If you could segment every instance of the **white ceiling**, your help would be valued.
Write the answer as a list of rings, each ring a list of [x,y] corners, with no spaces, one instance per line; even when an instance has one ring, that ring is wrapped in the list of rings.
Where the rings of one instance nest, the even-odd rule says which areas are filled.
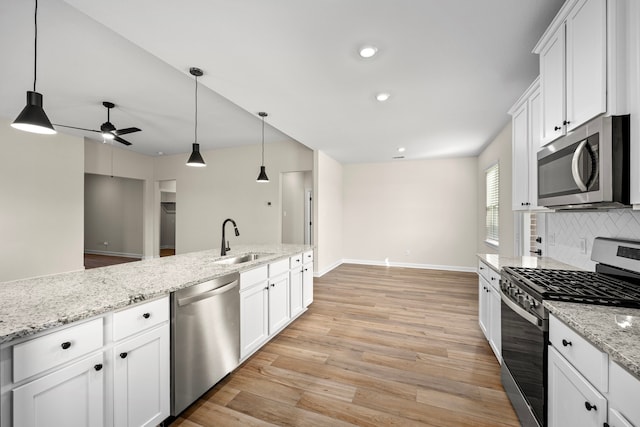
[[[198,139],[202,150],[261,142],[259,111],[269,112],[266,142],[291,138],[345,163],[387,161],[398,154],[397,147],[406,147],[405,158],[426,158],[476,155],[508,122],[507,110],[538,74],[537,56],[529,53],[564,0],[180,0],[40,0],[38,19],[38,91],[44,95],[44,108],[52,122],[95,129],[107,119],[102,100],[115,102],[110,121],[119,128],[138,126],[144,131],[126,136],[133,144],[129,149],[148,155],[187,153],[194,139],[194,80],[187,70],[195,65],[206,73],[200,78]],[[0,0],[0,117],[13,121],[25,103],[25,94],[33,85],[33,0]],[[360,59],[356,50],[365,43],[377,46],[379,54],[370,60]],[[375,100],[376,92],[391,92],[391,98],[383,104]]]

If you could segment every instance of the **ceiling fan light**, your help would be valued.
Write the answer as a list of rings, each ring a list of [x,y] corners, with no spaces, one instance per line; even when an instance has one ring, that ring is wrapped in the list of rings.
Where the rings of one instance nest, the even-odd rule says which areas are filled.
[[[10,125],[16,129],[33,133],[44,134],[55,134],[57,133],[47,116],[42,107],[43,95],[34,91],[27,91],[27,104],[12,124]]]
[[[269,182],[269,179],[266,173],[266,167],[261,165],[259,174],[256,180],[256,182],[263,183]]]
[[[103,138],[108,140],[112,140],[116,137],[115,136],[113,133],[109,132],[103,132],[102,135]]]
[[[192,152],[186,164],[187,166],[196,167],[205,167],[206,165],[205,161],[204,160],[199,151],[199,144],[195,143],[193,145]]]

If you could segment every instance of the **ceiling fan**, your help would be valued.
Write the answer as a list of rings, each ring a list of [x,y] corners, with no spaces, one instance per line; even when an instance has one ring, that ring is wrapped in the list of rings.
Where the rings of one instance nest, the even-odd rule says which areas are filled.
[[[121,129],[117,129],[110,121],[110,110],[115,107],[115,103],[105,101],[101,104],[107,108],[107,121],[100,126],[100,130],[82,128],[58,124],[54,124],[54,126],[59,126],[73,129],[101,133],[104,139],[114,140],[128,146],[133,144],[122,138],[120,136],[140,131],[142,130],[136,127],[132,127]]]

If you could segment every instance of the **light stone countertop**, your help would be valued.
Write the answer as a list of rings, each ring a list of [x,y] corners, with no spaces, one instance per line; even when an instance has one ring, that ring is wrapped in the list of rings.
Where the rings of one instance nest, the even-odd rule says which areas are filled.
[[[595,305],[563,302],[545,301],[544,306],[558,318],[592,343],[602,351],[606,352],[611,359],[640,379],[640,309],[620,308]]]
[[[241,264],[231,265],[213,264],[215,260],[220,259],[219,250],[208,250],[93,269],[0,283],[0,344],[76,321],[123,308],[129,305],[167,295],[171,292],[228,274],[252,269],[259,265],[288,257],[314,248],[308,245],[273,244],[269,245],[235,245],[226,257],[235,256],[250,252],[270,254],[257,260]]]
[[[518,257],[506,257],[495,254],[477,254],[478,258],[486,263],[497,272],[500,272],[501,268],[506,266],[513,267],[535,268],[548,269],[577,270],[581,270],[580,268],[566,264],[548,257],[524,256]]]

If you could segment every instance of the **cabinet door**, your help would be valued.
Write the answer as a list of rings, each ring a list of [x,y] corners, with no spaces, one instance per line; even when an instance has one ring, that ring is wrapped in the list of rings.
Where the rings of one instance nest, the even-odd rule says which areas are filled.
[[[264,281],[240,292],[240,311],[241,315],[240,322],[241,335],[240,339],[241,353],[242,360],[251,353],[267,340],[268,336],[268,282]]]
[[[13,390],[13,425],[23,427],[63,426],[68,427],[96,427],[104,425],[104,380],[103,353],[97,353]]]
[[[592,118],[606,111],[606,0],[581,0],[572,9],[566,20],[566,65],[567,69],[566,86],[566,110],[567,130],[571,130],[583,124]]]
[[[156,426],[169,416],[170,406],[170,385],[169,381],[170,363],[169,324],[157,328],[114,346],[114,417],[115,425],[121,427]]]
[[[290,308],[291,318],[297,315],[303,311],[303,298],[302,279],[302,275],[303,271],[301,266],[295,267],[294,265],[294,269],[290,270]]]
[[[313,301],[313,263],[307,263],[303,265],[302,279],[303,283],[303,303],[304,307],[308,307]]]
[[[608,414],[608,427],[635,427],[627,420],[616,410],[610,407]]]
[[[490,338],[490,333],[489,324],[490,320],[488,303],[489,305],[489,299],[490,285],[484,278],[480,277],[479,280],[479,293],[478,297],[479,301],[479,325],[487,340],[491,339]]]
[[[513,166],[512,187],[512,210],[529,210],[529,157],[529,147],[528,102],[523,102],[520,108],[513,113],[512,120],[512,162]]]
[[[290,318],[289,303],[289,274],[285,274],[269,279],[269,289],[268,293],[269,317],[269,335],[274,333],[286,324],[287,324]]]
[[[565,116],[565,26],[561,25],[544,47],[540,53],[540,67],[542,102],[542,113],[541,122],[542,141],[545,145],[550,142],[565,134],[565,127],[563,124]]]
[[[548,423],[550,427],[580,426],[585,427],[602,427],[607,418],[607,401],[585,378],[550,345],[548,350]]]
[[[500,292],[494,288],[490,286],[489,299],[489,306],[490,312],[489,317],[490,335],[490,345],[499,362],[501,363],[501,299]]]

